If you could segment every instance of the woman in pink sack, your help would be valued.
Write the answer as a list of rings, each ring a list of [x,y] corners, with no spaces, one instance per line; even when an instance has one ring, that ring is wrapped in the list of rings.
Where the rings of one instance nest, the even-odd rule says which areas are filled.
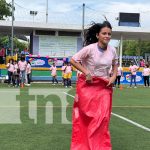
[[[72,65],[82,72],[78,79],[76,93],[73,110],[73,124],[72,131],[71,150],[110,150],[112,149],[109,130],[109,126],[112,104],[112,83],[115,81],[117,73],[118,57],[115,48],[108,45],[111,38],[112,29],[111,25],[108,21],[104,21],[102,24],[98,23],[95,23],[86,31],[84,45],[86,46],[77,53],[72,57],[71,62]],[[109,71],[112,65],[113,75],[109,78]],[[80,63],[78,62],[82,62],[82,66]]]

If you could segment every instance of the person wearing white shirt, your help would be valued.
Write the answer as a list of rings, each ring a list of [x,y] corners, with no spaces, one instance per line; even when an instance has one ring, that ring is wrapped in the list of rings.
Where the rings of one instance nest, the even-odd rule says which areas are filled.
[[[149,79],[150,73],[150,69],[148,64],[147,63],[143,69],[142,76],[143,74],[144,84],[145,88],[148,84],[148,87],[150,87],[149,84]]]
[[[132,87],[132,83],[134,79],[134,84],[135,84],[134,88],[137,88],[136,83],[136,77],[137,71],[138,71],[140,67],[137,66],[132,63],[134,62],[131,62],[131,66],[130,64],[129,70],[131,74],[131,78],[130,87]]]
[[[115,88],[117,83],[118,83],[118,87],[119,89],[120,85],[121,76],[123,76],[123,68],[120,66],[119,65],[117,72],[117,76],[115,82]]]
[[[14,60],[12,59],[11,58],[6,66],[7,70],[8,68],[8,85],[9,85],[13,82],[13,78],[14,66],[13,64]]]
[[[28,82],[27,86],[30,86],[31,78],[31,66],[30,61],[27,61],[26,73],[27,75],[27,84]]]

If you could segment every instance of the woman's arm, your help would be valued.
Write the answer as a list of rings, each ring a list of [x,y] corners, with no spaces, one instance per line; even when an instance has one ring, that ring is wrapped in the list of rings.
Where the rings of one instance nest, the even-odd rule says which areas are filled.
[[[92,77],[89,71],[82,66],[79,62],[77,62],[73,59],[71,59],[70,62],[76,69],[80,71],[84,74],[86,75],[86,80],[87,82],[91,82],[92,81]]]
[[[113,71],[113,76],[116,78],[117,75],[118,65],[113,65],[112,69]]]
[[[112,85],[110,84],[114,83],[115,80],[117,75],[118,65],[116,64],[112,66],[112,70],[113,74],[112,77],[109,78],[109,82],[107,86]]]
[[[80,71],[86,75],[90,73],[87,69],[86,69],[78,62],[77,62],[73,59],[71,59],[70,62],[76,69]]]
[[[9,62],[6,66],[7,70],[10,66],[10,63]]]

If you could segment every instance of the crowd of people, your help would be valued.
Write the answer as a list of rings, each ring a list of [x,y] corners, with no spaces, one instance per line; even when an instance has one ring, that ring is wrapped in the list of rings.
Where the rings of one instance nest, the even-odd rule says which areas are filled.
[[[62,68],[61,67],[62,75],[62,85],[63,83],[64,87],[68,88],[66,87],[72,87],[72,83],[71,85],[72,81],[71,83],[72,73],[73,69],[70,63],[68,62],[64,62]],[[55,81],[57,85],[58,84],[57,75],[57,68],[54,62],[53,64],[50,68],[52,79],[52,84],[55,85]]]
[[[10,59],[7,65],[6,65],[8,72],[8,85],[11,86],[11,84],[14,88],[14,86],[19,87],[19,86],[23,87],[25,85],[30,86],[31,80],[31,66],[30,61],[26,61],[25,59],[25,55],[22,55],[20,61],[15,61],[17,60]],[[149,79],[150,73],[150,71],[149,64],[144,63],[144,60],[142,60],[142,62],[137,65],[135,65],[132,61],[129,67],[130,75],[130,82],[128,87],[131,88],[134,84],[134,88],[137,88],[137,84],[136,80],[137,72],[140,68],[144,68],[142,70],[142,74],[144,83],[144,87],[150,87]],[[62,83],[64,87],[72,87],[72,83],[71,78],[72,80],[72,74],[73,68],[70,62],[64,62],[62,68],[61,67],[62,75]],[[125,76],[123,74],[123,67],[122,67],[118,65],[117,74],[116,78],[113,84],[114,86],[113,85],[114,89],[116,87],[120,88],[121,78],[121,77]],[[49,69],[51,72],[52,81],[52,85],[58,84],[57,74],[58,68],[57,68],[55,63],[53,63],[51,67]],[[81,71],[77,70],[77,74],[76,72],[77,78],[83,73]],[[112,67],[109,72],[109,76],[111,77],[112,73]],[[82,66],[81,62],[80,63]]]
[[[139,64],[140,65],[137,65],[132,62],[131,63],[128,70],[129,70],[130,74],[130,82],[128,88],[132,88],[133,83],[134,84],[134,88],[137,88],[137,83],[136,81],[137,73],[141,67],[142,69],[142,75],[144,83],[144,87],[150,87],[149,79],[150,75],[150,71],[149,64],[146,64],[144,60],[145,59],[142,59]],[[123,74],[123,68],[119,66],[118,65],[117,75],[116,79],[114,83],[114,86],[115,88],[117,84],[118,86],[119,89],[120,87],[120,85],[121,77],[125,76]],[[111,77],[111,74],[110,75]]]
[[[31,78],[31,66],[30,61],[26,61],[25,59],[25,55],[22,55],[19,61],[13,60],[15,59],[10,59],[6,66],[8,71],[8,86],[18,87],[21,86],[19,87],[24,87],[25,83],[28,86],[30,86]]]
[[[31,80],[31,75],[32,77],[31,70],[31,65],[30,61],[26,61],[25,59],[25,55],[21,55],[21,57],[19,61],[17,61],[13,59],[9,59],[9,61],[6,66],[8,73],[8,86],[19,87],[24,87],[24,85],[29,86],[30,86]],[[72,88],[72,81],[71,83],[72,73],[73,69],[70,63],[68,62],[64,62],[62,68],[61,67],[62,75],[62,82],[61,82],[65,88],[70,87]],[[56,66],[55,61],[50,67],[49,69],[51,73],[52,81],[52,85],[58,84],[57,74],[58,68]]]

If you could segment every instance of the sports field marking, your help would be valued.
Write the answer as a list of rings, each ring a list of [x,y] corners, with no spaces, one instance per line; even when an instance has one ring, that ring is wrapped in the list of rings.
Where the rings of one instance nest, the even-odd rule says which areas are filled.
[[[65,92],[62,92],[65,94],[73,98],[74,98],[76,97],[72,95]]]
[[[111,107],[118,108],[150,108],[150,106],[115,106],[117,105]]]
[[[117,117],[125,121],[138,127],[142,129],[150,132],[150,128],[148,128],[138,123],[124,117],[115,113],[111,113],[112,115]],[[65,92],[62,92],[65,94],[71,97],[76,98],[74,96]]]
[[[60,105],[56,106],[43,106],[45,105],[41,106],[43,105],[39,106],[41,105],[33,106],[30,105],[31,108],[34,107],[32,108],[37,107],[39,108],[42,107],[40,108],[45,107],[53,107],[56,108],[54,107],[62,108],[60,107],[65,107],[67,106],[58,106]],[[14,106],[16,105],[12,106],[2,106],[1,104],[0,108],[13,108],[26,107],[30,107],[28,106]],[[123,108],[150,108],[150,106],[130,106],[132,107],[128,106],[126,106]],[[124,107],[122,106],[113,106],[111,107],[118,108],[122,108]],[[69,105],[66,107],[72,107],[72,105]]]
[[[150,132],[150,128],[148,128],[142,125],[131,120],[119,115],[115,113],[113,113],[111,114],[117,117],[130,123],[138,127]]]

